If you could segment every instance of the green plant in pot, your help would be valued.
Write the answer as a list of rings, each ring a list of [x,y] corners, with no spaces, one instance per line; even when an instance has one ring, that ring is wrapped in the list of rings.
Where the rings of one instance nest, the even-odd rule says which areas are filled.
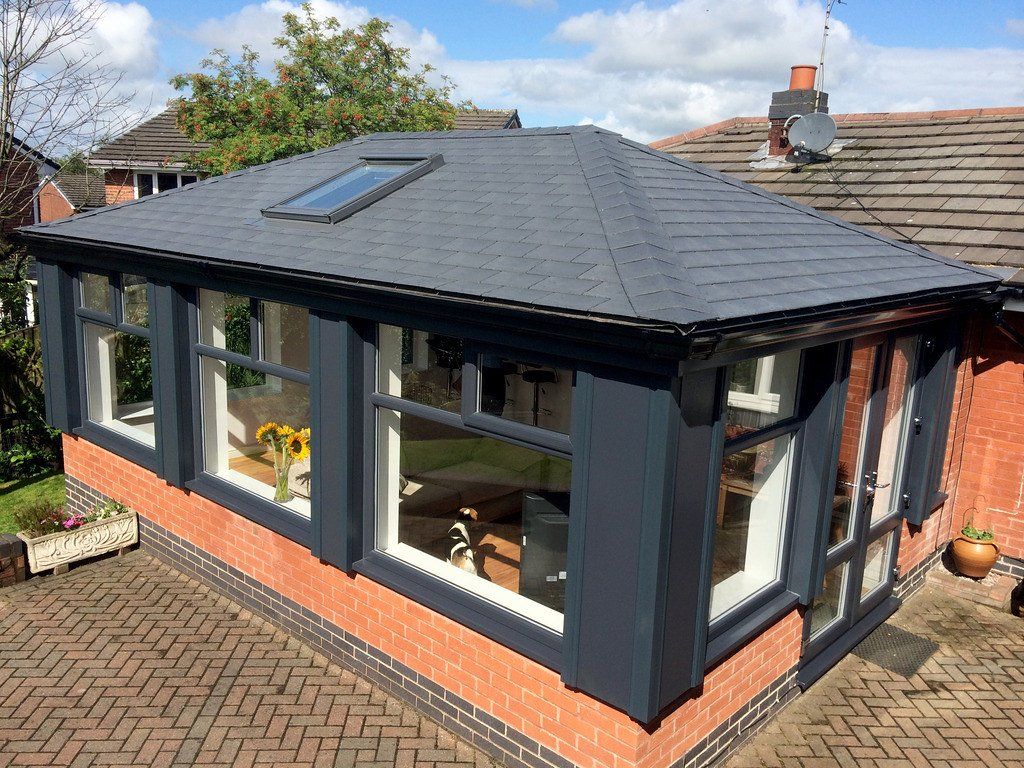
[[[991,529],[976,527],[973,518],[965,523],[958,536],[953,541],[951,545],[951,555],[957,572],[965,576],[981,579],[986,577],[998,558],[1000,551],[994,540],[994,533]]]

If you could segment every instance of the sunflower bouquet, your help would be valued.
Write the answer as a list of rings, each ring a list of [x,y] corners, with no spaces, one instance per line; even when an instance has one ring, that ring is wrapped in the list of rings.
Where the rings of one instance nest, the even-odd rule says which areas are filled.
[[[297,430],[287,425],[281,425],[269,421],[258,428],[255,435],[257,441],[270,447],[273,454],[275,475],[276,479],[274,501],[283,503],[291,499],[289,488],[289,472],[294,462],[304,460],[310,456],[310,428]]]

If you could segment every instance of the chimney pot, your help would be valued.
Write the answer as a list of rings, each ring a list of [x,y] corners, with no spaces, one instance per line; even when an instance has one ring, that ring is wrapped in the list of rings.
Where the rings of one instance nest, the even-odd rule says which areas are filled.
[[[815,79],[817,67],[813,65],[796,65],[791,68],[791,76],[789,90],[813,90],[815,86]]]

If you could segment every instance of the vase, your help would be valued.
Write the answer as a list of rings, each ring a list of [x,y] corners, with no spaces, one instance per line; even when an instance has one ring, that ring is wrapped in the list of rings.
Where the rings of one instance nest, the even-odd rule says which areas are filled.
[[[952,541],[951,552],[955,567],[959,574],[972,578],[981,579],[985,578],[998,559],[1000,549],[993,541],[981,541],[961,535]]]
[[[276,479],[274,502],[284,503],[290,501],[293,497],[289,489],[289,481],[288,472],[286,471],[279,474]]]
[[[16,535],[25,543],[31,572],[36,573],[49,569],[59,569],[77,561],[134,545],[138,542],[138,522],[136,513],[132,511],[85,524],[80,527],[32,538],[23,531]]]

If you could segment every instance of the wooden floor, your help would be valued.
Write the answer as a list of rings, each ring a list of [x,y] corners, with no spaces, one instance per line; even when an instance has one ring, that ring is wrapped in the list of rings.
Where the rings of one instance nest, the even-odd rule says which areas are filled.
[[[269,448],[261,454],[239,455],[229,459],[229,468],[263,483],[274,486],[276,481],[275,476],[273,458]]]

